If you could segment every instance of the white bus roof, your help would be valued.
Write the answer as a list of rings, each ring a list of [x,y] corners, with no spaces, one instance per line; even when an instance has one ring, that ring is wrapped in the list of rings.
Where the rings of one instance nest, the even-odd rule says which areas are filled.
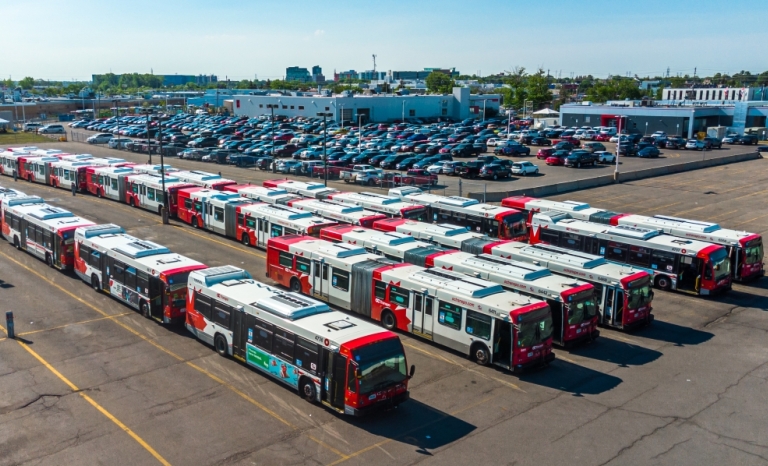
[[[402,196],[403,199],[413,203],[435,207],[442,207],[455,212],[461,212],[486,217],[494,218],[499,214],[515,211],[515,209],[504,207],[481,203],[474,199],[456,196],[444,196],[421,192],[407,193]]]
[[[26,196],[26,194],[20,191],[10,188],[0,187],[0,199],[15,198]]]
[[[658,215],[658,216],[649,217],[631,214],[633,215],[622,216],[618,220],[619,225],[636,226],[640,226],[650,228],[657,228],[670,235],[732,246],[738,246],[740,240],[754,235],[753,233],[722,228],[719,224]]]
[[[328,241],[316,239],[307,240],[294,242],[289,244],[289,249],[298,249],[308,253],[303,256],[310,259],[325,259],[339,264],[342,263],[349,265],[371,259],[379,259],[381,257],[367,252],[363,247],[346,243],[332,243]]]
[[[283,201],[280,203],[286,203],[292,200],[297,200],[302,198],[298,195],[289,193],[285,190],[280,188],[272,188],[257,186],[249,186],[237,190],[237,193],[244,197],[271,204],[274,204]]]
[[[59,157],[63,161],[74,161],[93,160],[94,158],[92,155],[88,154],[77,154],[75,155],[66,155]]]
[[[138,174],[131,176],[130,180],[133,182],[151,185],[161,185],[163,179],[160,175],[148,174]],[[165,182],[166,186],[170,183],[179,183],[182,181],[180,179],[174,176],[167,175],[163,178],[165,178]]]
[[[31,153],[35,155],[42,156],[53,156],[65,153],[61,150],[55,149],[36,149],[38,150],[33,150]]]
[[[230,182],[235,183],[234,180],[227,179],[218,174],[195,170],[191,171],[180,170],[174,172],[174,176],[183,181],[194,183],[207,183],[209,184],[213,182]]]
[[[103,166],[98,166],[94,169],[94,173],[105,175],[108,174],[122,174],[133,173],[132,167],[125,167]],[[89,163],[92,167],[95,164]]]
[[[383,215],[379,213],[363,209],[363,207],[331,202],[326,200],[309,199],[298,200],[291,203],[291,207],[314,213],[327,218],[353,224],[358,222],[363,218]]]
[[[408,234],[416,238],[459,249],[463,241],[475,238],[480,238],[486,236],[480,233],[472,232],[466,227],[449,224],[432,224],[410,220],[406,220],[396,226],[396,231]]]
[[[24,204],[18,205],[12,208],[13,212],[19,215],[23,215],[35,220],[39,224],[45,225],[54,230],[66,227],[77,227],[94,224],[91,221],[77,216],[70,212],[60,208],[43,203],[36,203],[34,204]],[[10,208],[12,202],[19,199],[19,198],[9,200],[7,204]]]
[[[285,189],[287,192],[299,194],[303,196],[315,198],[319,194],[326,194],[334,192],[338,192],[338,190],[331,188],[329,188],[322,183],[316,182],[302,182],[291,180],[284,181],[282,180],[275,180],[274,183],[279,183],[278,185],[280,189]]]
[[[139,173],[143,173],[160,175],[162,170],[165,174],[179,171],[179,169],[174,168],[167,164],[163,165],[157,164],[152,165],[146,164],[141,164],[139,165],[135,165],[131,167],[135,172]]]
[[[395,232],[386,232],[364,228],[355,228],[355,229],[341,233],[343,241],[368,248],[375,248],[384,253],[397,253],[401,260],[404,252],[413,249],[419,248],[434,247],[429,243],[420,241],[412,236],[403,233]]]
[[[87,161],[81,160],[82,161],[72,160],[60,160],[51,163],[51,166],[60,167],[80,167],[91,166],[92,164]]]
[[[105,158],[93,158],[91,161],[93,165],[99,165],[106,166],[119,164],[128,162],[125,159],[109,157]]]

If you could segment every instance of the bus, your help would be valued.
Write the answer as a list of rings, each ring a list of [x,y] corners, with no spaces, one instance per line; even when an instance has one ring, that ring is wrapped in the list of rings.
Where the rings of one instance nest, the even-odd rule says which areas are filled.
[[[132,168],[134,172],[142,174],[151,174],[159,176],[163,173],[165,174],[178,172],[179,170],[167,164],[162,165],[158,164],[139,164],[137,165],[133,165]]]
[[[62,161],[87,161],[96,159],[90,154],[68,154],[57,157]]]
[[[106,198],[120,202],[125,202],[126,196],[126,184],[125,177],[135,174],[131,167],[115,166],[93,165],[91,160],[87,161],[90,165],[85,168],[86,187],[86,191],[91,194],[101,198]]]
[[[55,188],[71,189],[73,184],[77,185],[77,190],[83,192],[87,192],[87,168],[92,165],[87,161],[69,161],[60,160],[48,163],[49,176],[48,184]]]
[[[297,209],[314,213],[319,216],[339,222],[349,224],[370,228],[375,221],[388,218],[386,215],[368,210],[366,210],[359,206],[348,205],[327,200],[309,199],[290,201],[289,206]]]
[[[381,231],[396,232],[402,233],[427,242],[443,247],[478,254],[482,253],[487,246],[505,241],[491,238],[483,234],[470,231],[469,227],[449,224],[434,224],[402,219],[387,219],[374,222],[373,229]]]
[[[26,197],[26,194],[20,191],[10,188],[0,187],[0,208],[4,201],[9,199],[21,197]]]
[[[134,174],[124,177],[126,199],[123,201],[133,207],[140,208],[160,214],[164,202],[163,195],[163,187],[168,196],[168,212],[171,217],[176,216],[178,204],[177,194],[179,189],[194,186],[193,184],[179,179],[174,176],[166,175],[164,178],[158,175],[146,174]]]
[[[224,266],[195,271],[189,274],[186,327],[198,339],[212,345],[221,356],[231,356],[295,389],[298,395],[311,402],[321,404],[339,413],[356,416],[367,414],[378,409],[396,406],[409,399],[408,382],[416,369],[412,366],[406,374],[406,359],[403,347],[397,335],[364,321],[330,309],[327,305],[302,295],[283,291],[255,281],[246,271],[232,266]]]
[[[60,159],[56,157],[38,157],[36,158],[25,159],[24,164],[21,171],[22,177],[28,181],[42,184],[51,185],[51,176],[52,172],[51,167],[52,163],[60,162]],[[26,178],[24,175],[26,170]]]
[[[490,248],[488,253],[526,263],[545,267],[554,273],[582,280],[593,285],[598,305],[598,324],[607,327],[629,330],[645,325],[649,325],[654,319],[652,312],[653,293],[650,274],[645,271],[629,266],[610,263],[604,257],[545,244],[530,245],[525,243],[509,241]]]
[[[268,240],[273,237],[288,235],[299,234],[318,237],[322,229],[336,224],[336,223],[314,215],[310,212],[303,211],[280,205],[272,205],[261,203],[253,203],[237,207],[237,239],[247,246],[252,245],[257,248],[266,249]]]
[[[328,187],[322,183],[318,182],[303,182],[286,179],[278,179],[274,180],[263,181],[262,186],[272,188],[278,188],[283,189],[290,193],[299,195],[306,198],[323,199],[327,199],[331,195],[339,192],[338,190]]]
[[[595,340],[599,335],[597,328],[597,305],[594,293],[594,288],[590,283],[567,277],[554,275],[545,267],[487,254],[477,255],[458,251],[453,254],[446,254],[434,258],[434,267],[475,276],[500,285],[514,292],[547,302],[552,312],[553,328],[553,343],[566,348],[582,342]]]
[[[76,228],[94,224],[88,220],[78,217],[66,210],[46,204],[41,197],[26,196],[7,199],[2,205],[2,232],[5,239],[16,247],[46,262],[47,266],[66,272],[74,266],[74,233]]]
[[[197,170],[187,171],[180,170],[173,172],[173,176],[186,183],[219,191],[223,190],[227,185],[237,185],[236,181],[224,178],[221,175]]]
[[[242,228],[238,228],[237,218],[239,213],[238,208],[247,205],[253,204],[254,202],[235,193],[231,193],[199,187],[186,187],[178,190],[178,200],[177,219],[196,227],[211,231],[241,241]]]
[[[0,173],[7,176],[13,177],[15,173],[18,177],[19,171],[19,165],[18,161],[20,157],[29,156],[31,150],[35,150],[37,147],[21,147],[17,148],[8,148],[0,154]]]
[[[228,192],[233,192],[257,202],[261,202],[269,204],[289,205],[291,201],[304,199],[301,196],[289,193],[285,190],[280,188],[269,188],[261,186],[249,185],[227,185],[224,190]]]
[[[432,267],[435,256],[454,252],[417,239],[407,234],[395,232],[385,232],[349,225],[338,225],[322,229],[319,238],[336,243],[343,242],[363,247],[370,253],[376,254],[398,262],[405,262],[426,267]]]
[[[294,235],[270,239],[267,250],[267,266],[269,277],[282,285],[328,302],[341,308],[380,321],[385,328],[405,331],[468,355],[480,365],[492,364],[514,371],[550,363],[554,358],[552,351],[552,315],[546,302],[506,291],[500,285],[454,272],[425,268],[410,264],[396,263],[366,252],[364,248],[344,243],[335,244],[316,239]]]
[[[130,167],[135,165],[134,163],[124,160],[126,159],[111,157],[105,157],[103,158],[99,157],[95,157],[90,160],[93,165],[101,166],[122,167]]]
[[[648,216],[613,212],[590,207],[589,204],[572,201],[559,202],[520,196],[503,199],[503,205],[531,212],[546,210],[568,213],[575,219],[616,226],[623,225],[660,230],[666,234],[682,238],[687,238],[721,245],[725,247],[730,258],[732,279],[738,281],[747,281],[764,276],[764,250],[761,235],[753,233],[722,228],[719,224],[660,215]]]
[[[709,295],[729,290],[731,286],[730,263],[724,246],[662,234],[659,230],[623,226],[610,226],[573,219],[568,214],[551,212],[533,214],[531,229],[531,244],[542,242],[556,246],[602,256],[611,262],[630,265],[640,268],[653,275],[654,285],[663,290],[675,290],[702,295]]]
[[[140,312],[144,316],[166,324],[184,321],[187,298],[187,278],[191,272],[206,268],[204,264],[172,252],[164,246],[128,235],[121,227],[113,224],[92,225],[78,228],[74,231],[75,245],[75,273],[85,282],[91,285],[94,290],[106,293]]]
[[[329,199],[350,205],[357,205],[369,210],[382,213],[390,217],[402,218],[420,221],[428,221],[427,210],[424,206],[402,201],[397,197],[369,192],[341,192],[328,195]]]
[[[485,204],[473,199],[456,196],[443,196],[427,193],[417,190],[395,188],[390,190],[390,194],[399,196],[402,200],[427,207],[428,219],[434,223],[450,223],[470,227],[471,230],[496,238],[518,240],[525,240],[528,234],[526,224],[527,219],[523,213],[516,209]]]

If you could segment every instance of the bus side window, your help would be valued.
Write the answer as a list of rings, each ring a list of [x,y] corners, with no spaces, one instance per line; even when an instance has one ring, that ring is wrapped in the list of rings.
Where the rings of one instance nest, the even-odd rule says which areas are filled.
[[[213,311],[211,320],[226,329],[230,329],[231,325],[230,319],[231,319],[232,308],[226,304],[215,302],[213,306]]]
[[[210,320],[212,311],[211,298],[207,296],[203,295],[199,293],[194,293],[194,309],[206,318]]]
[[[386,285],[383,281],[376,280],[374,286],[374,296],[378,299],[385,300],[386,298]]]
[[[619,262],[626,262],[627,256],[627,251],[626,246],[619,243],[609,242],[605,253],[605,257],[610,260],[613,260]]]
[[[146,294],[149,292],[149,277],[147,273],[142,271],[137,271],[136,279],[137,291]]]
[[[272,354],[273,338],[273,325],[269,323],[256,319],[254,330],[254,345],[259,347]]]
[[[80,245],[79,250],[79,258],[85,262],[86,264],[90,263],[91,252],[90,248],[84,245]]]
[[[125,266],[122,262],[115,261],[114,265],[113,276],[113,280],[121,284],[125,283],[124,282],[124,274]]]
[[[274,355],[279,357],[285,361],[294,364],[294,343],[295,335],[288,331],[282,329],[276,328],[274,332],[273,353]]]
[[[317,344],[300,337],[296,337],[295,357],[296,365],[309,372],[316,373],[319,362],[319,348]]]
[[[357,393],[357,379],[356,374],[357,376],[358,367],[354,364],[350,363],[348,366],[347,385],[347,390],[352,393]]]
[[[293,268],[293,255],[290,253],[282,252],[282,250],[279,254],[279,265],[289,268]]]
[[[651,252],[651,259],[650,263],[653,270],[657,270],[669,273],[676,273],[675,260],[675,254],[663,251],[657,251],[655,250]]]
[[[539,236],[541,241],[554,246],[559,246],[559,234],[557,231],[553,231],[544,229],[540,229],[540,234]]]

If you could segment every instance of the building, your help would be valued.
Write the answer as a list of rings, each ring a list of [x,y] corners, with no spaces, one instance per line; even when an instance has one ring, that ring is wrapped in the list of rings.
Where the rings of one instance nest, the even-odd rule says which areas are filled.
[[[361,118],[363,122],[387,122],[412,118],[449,118],[460,120],[473,117],[482,119],[484,107],[487,115],[499,114],[500,95],[471,95],[469,88],[454,88],[452,94],[442,95],[364,95],[342,96],[302,95],[277,95],[273,92],[268,95],[253,95],[237,94],[227,98],[233,100],[233,113],[253,117],[270,114],[274,108],[274,114],[289,117],[315,117],[330,113],[329,118],[336,121],[356,121]]]
[[[317,83],[323,83],[325,82],[325,78],[323,74],[322,73],[322,68],[318,65],[316,65],[312,67],[312,73],[311,78],[312,82]]]
[[[305,68],[295,66],[286,68],[286,72],[285,81],[291,81],[310,82],[311,78],[309,71]]]
[[[664,89],[662,93],[662,101],[673,104],[680,103],[732,104],[739,101],[742,102],[768,100],[768,90],[763,87],[745,88],[727,88],[709,87],[707,88],[676,88]]]
[[[334,80],[337,81],[354,80],[358,79],[359,74],[354,70],[350,70],[346,71],[343,71],[338,73],[334,73]]]

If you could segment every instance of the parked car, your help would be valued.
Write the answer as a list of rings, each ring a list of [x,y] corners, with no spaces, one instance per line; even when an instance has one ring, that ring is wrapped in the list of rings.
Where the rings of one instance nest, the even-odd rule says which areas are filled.
[[[110,133],[101,133],[88,137],[86,140],[87,143],[92,144],[104,144],[108,143],[115,137]]]
[[[555,150],[563,150],[572,151],[575,147],[571,142],[567,141],[562,141],[557,143],[554,147]]]
[[[463,164],[455,169],[455,173],[457,173],[460,177],[465,178],[475,178],[480,175],[480,171],[484,164],[483,162],[475,161],[468,161]]]
[[[494,180],[497,180],[501,178],[509,178],[512,173],[509,166],[504,165],[496,163],[490,163],[482,166],[479,172],[479,176],[482,178],[490,178]]]
[[[454,176],[458,175],[457,170],[460,167],[464,166],[466,162],[454,161],[445,161],[443,167],[442,173],[449,176]]]
[[[576,151],[572,151],[570,155],[566,157],[564,165],[567,167],[573,167],[580,168],[584,166],[591,165],[595,165],[597,161],[597,158],[594,154],[584,150],[578,150]]]
[[[43,134],[66,134],[66,130],[62,125],[58,124],[50,124],[42,127],[37,130],[38,133]]]
[[[481,155],[477,156],[476,160],[485,163],[495,163],[501,160],[503,160],[494,155]]]
[[[518,144],[511,144],[500,147],[496,147],[493,154],[500,155],[516,156],[525,155],[530,155],[531,149],[528,147]]]
[[[756,145],[758,142],[758,137],[754,135],[750,134],[745,134],[740,137],[738,141],[738,144],[745,145]]]
[[[668,149],[685,149],[686,140],[681,137],[673,136],[675,137],[668,137],[664,143],[664,147]],[[721,143],[722,145],[722,140]]]
[[[216,147],[218,142],[217,138],[209,136],[210,137],[200,137],[193,140],[188,143],[188,147],[202,148],[207,147]]]
[[[602,143],[598,142],[594,142],[590,141],[583,144],[583,149],[593,153],[596,152],[600,151],[604,151],[607,149],[606,148]]]
[[[655,158],[659,157],[660,153],[659,149],[654,146],[649,146],[639,150],[637,153],[637,157],[646,158]]]
[[[394,155],[391,155],[386,158],[380,163],[380,167],[384,169],[394,169],[396,164],[409,157],[405,154],[398,154]]]
[[[689,150],[697,150],[702,151],[707,149],[707,145],[705,142],[697,140],[698,139],[689,139],[684,147]]]
[[[538,166],[528,161],[523,161],[519,162],[516,162],[511,165],[511,170],[512,174],[516,175],[520,175],[524,176],[538,174],[539,170]]]
[[[451,155],[455,157],[470,157],[479,154],[483,151],[478,147],[476,147],[472,144],[460,144],[450,151]]]
[[[108,147],[115,149],[118,149],[125,148],[125,144],[129,142],[133,142],[133,140],[129,138],[114,138],[114,137],[108,141]]]
[[[545,163],[551,166],[563,166],[565,163],[565,159],[568,157],[569,153],[568,151],[561,150],[557,151],[554,151],[550,156],[546,158]]]
[[[711,149],[715,148],[722,149],[722,140],[718,138],[712,137],[706,137],[702,139],[709,144],[709,148]]]
[[[597,163],[614,163],[615,161],[615,157],[616,157],[614,153],[607,151],[598,151],[596,152],[592,153],[598,157]]]
[[[429,166],[426,170],[434,174],[443,174],[443,171],[446,164],[451,164],[455,162],[449,161],[439,161]]]
[[[545,160],[549,157],[555,152],[555,148],[541,148],[543,149],[539,149],[536,155],[536,158],[541,160]]]
[[[618,145],[618,152],[620,156],[635,156],[637,152],[637,148],[634,144],[627,142]]]
[[[40,123],[30,122],[23,124],[23,131],[26,132],[36,132],[44,126]]]
[[[542,146],[549,146],[553,145],[551,140],[544,137],[537,137],[532,139],[530,143],[531,145]]]
[[[594,141],[603,142],[614,142],[616,141],[610,141],[615,138],[614,137],[613,135],[601,133],[596,135],[593,139]],[[616,140],[618,140],[618,137],[616,137]]]

